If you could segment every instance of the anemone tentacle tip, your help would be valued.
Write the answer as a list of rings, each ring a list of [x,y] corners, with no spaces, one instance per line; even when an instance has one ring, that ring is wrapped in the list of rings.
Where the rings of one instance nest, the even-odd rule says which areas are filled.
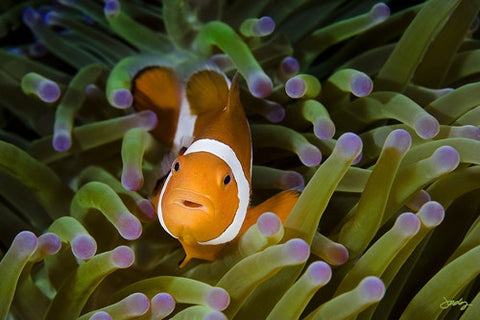
[[[206,304],[210,307],[216,310],[221,311],[225,310],[228,306],[230,303],[230,296],[226,290],[222,288],[218,287],[214,287],[209,291],[207,296],[206,299]]]
[[[104,311],[97,311],[99,312],[95,312],[89,319],[90,320],[113,320],[112,316],[108,313]]]
[[[407,212],[400,215],[399,215],[395,223],[395,224],[394,228],[407,237],[415,235],[419,230],[421,225],[420,219],[414,214],[409,212]]]
[[[308,268],[306,272],[307,272],[311,281],[319,285],[323,285],[329,282],[331,278],[332,274],[332,271],[329,265],[323,261],[316,261],[311,264]]]
[[[274,31],[275,27],[275,23],[273,19],[271,17],[267,16],[262,16],[264,17],[259,18],[257,23],[255,25],[254,30],[255,28],[255,33],[259,35],[260,36],[265,36],[270,34]]]
[[[57,253],[61,248],[62,245],[61,240],[57,234],[49,232],[47,232],[38,237],[38,248],[42,248],[41,249],[45,254],[49,255],[53,255]]]
[[[206,314],[205,315],[202,319],[205,320],[228,320],[228,318],[222,313],[218,311],[213,311]]]
[[[266,115],[267,118],[270,122],[275,123],[281,122],[285,117],[286,113],[285,108],[280,105],[276,104],[276,105],[271,106]]]
[[[417,119],[416,120],[414,125],[416,133],[418,134],[418,136],[424,139],[429,139],[433,138],[439,133],[440,129],[440,125],[437,119],[430,115],[423,115]]]
[[[316,147],[308,144],[299,149],[299,157],[302,163],[307,166],[312,167],[319,165],[322,159],[322,155],[319,149]]]
[[[357,135],[350,132],[348,132],[341,135],[337,141],[336,147],[341,153],[345,158],[354,159],[361,153],[363,145],[361,138]]]
[[[373,276],[368,276],[361,281],[359,285],[360,293],[362,299],[369,301],[374,302],[378,301],[382,299],[385,293],[386,288],[383,282],[380,278]]]
[[[328,253],[331,260],[331,261],[328,262],[330,263],[337,266],[341,265],[347,262],[349,258],[349,254],[348,250],[344,245],[337,243],[337,244],[331,247]]]
[[[279,217],[275,214],[271,212],[266,212],[261,215],[260,216],[257,221],[257,226],[259,230],[263,235],[268,236],[272,236],[280,231],[282,224]]]
[[[370,12],[373,21],[376,23],[382,22],[387,19],[390,15],[390,9],[388,5],[382,2],[379,2],[373,6]]]
[[[126,246],[118,246],[112,251],[111,255],[112,263],[118,268],[126,268],[130,267],[133,263],[135,259],[135,257],[134,253],[132,249]]]
[[[38,243],[38,239],[34,233],[29,231],[23,231],[16,235],[14,239],[12,247],[17,249],[19,253],[23,253],[27,255],[29,255],[34,252],[34,251],[37,247]]]
[[[296,74],[297,74],[300,68],[300,65],[297,59],[291,56],[287,56],[281,61],[280,65],[280,69],[283,75],[284,74],[288,79]]]
[[[370,77],[369,78],[366,74],[360,73],[362,74],[356,74],[351,81],[350,87],[352,94],[358,97],[363,97],[367,96],[372,92],[373,88],[373,82]]]
[[[150,309],[150,300],[146,295],[142,293],[136,292],[125,298],[125,302],[126,306],[128,309],[130,314],[138,316],[143,315]]]
[[[166,293],[159,293],[152,297],[151,302],[152,315],[154,315],[158,317],[159,318],[169,315],[174,309],[176,304],[174,299],[170,294]]]
[[[138,199],[136,202],[137,206],[140,210],[145,216],[146,218],[150,219],[154,219],[156,215],[155,209],[151,201],[141,198],[143,199]]]
[[[285,91],[287,95],[291,98],[300,98],[305,94],[307,85],[306,84],[304,80],[300,78],[295,76],[287,80],[285,84]]]
[[[273,87],[272,81],[265,73],[261,72],[256,72],[248,77],[247,81],[249,90],[254,97],[260,98],[264,98],[270,95],[272,91]]]
[[[157,116],[154,111],[147,110],[143,110],[145,111],[142,111],[137,114],[140,118],[141,123],[141,127],[145,129],[146,130],[150,130],[156,127],[158,120]]]
[[[432,158],[433,164],[436,169],[441,172],[448,172],[452,171],[457,168],[460,162],[460,155],[458,151],[454,148],[450,146],[442,146],[437,149],[433,152]]]
[[[104,12],[107,17],[111,17],[117,15],[120,11],[121,7],[120,6],[120,2],[117,0],[107,0],[105,3],[104,8]]]
[[[418,213],[420,217],[422,224],[430,228],[439,225],[443,220],[445,215],[445,211],[443,206],[439,202],[433,201],[428,201],[421,207]]]
[[[50,26],[52,26],[56,24],[57,22],[57,13],[54,11],[48,11],[43,15],[43,19],[44,23]]]
[[[117,108],[123,109],[127,108],[131,106],[133,102],[133,97],[131,93],[128,89],[120,88],[122,89],[117,89],[112,93],[111,98],[112,105]]]
[[[295,264],[304,262],[309,257],[310,253],[310,248],[308,244],[303,239],[297,238],[295,238],[290,240],[285,243],[285,252],[288,258],[287,259],[291,261],[291,263]]]
[[[71,148],[72,144],[72,140],[71,137],[68,132],[61,131],[55,133],[52,142],[53,149],[59,152],[63,152],[67,151]]]
[[[71,249],[75,257],[82,260],[87,260],[91,258],[95,255],[97,249],[97,245],[95,240],[91,236],[83,234],[84,235],[79,235],[73,238],[71,242]]]
[[[135,216],[128,212],[125,212],[120,215],[119,219],[115,222],[115,226],[116,226],[120,234],[124,239],[129,240],[135,240],[139,238],[142,233],[142,226],[139,220]]]
[[[393,131],[388,135],[384,145],[385,148],[394,148],[398,150],[399,152],[403,153],[407,151],[411,147],[412,141],[410,134],[405,130],[403,129],[397,129]]]
[[[27,7],[23,12],[22,18],[24,23],[28,26],[32,26],[40,17],[40,16],[36,10],[31,7]]]
[[[58,85],[54,82],[49,80],[45,80],[39,85],[38,89],[38,93],[41,100],[48,103],[52,103],[58,100],[59,96],[60,98],[61,91]]]
[[[282,177],[283,183],[286,189],[294,189],[303,188],[305,185],[305,181],[302,175],[299,173],[295,171],[289,171]]]
[[[314,133],[319,139],[324,140],[325,140],[333,138],[336,129],[334,124],[333,121],[327,118],[319,118],[314,124]]]
[[[124,167],[121,177],[121,182],[123,187],[127,190],[134,191],[138,190],[142,187],[143,183],[143,175],[141,171],[133,166],[129,165],[128,165]]]

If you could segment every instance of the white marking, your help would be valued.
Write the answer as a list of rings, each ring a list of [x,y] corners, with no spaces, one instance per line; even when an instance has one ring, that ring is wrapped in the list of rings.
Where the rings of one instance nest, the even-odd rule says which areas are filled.
[[[212,139],[201,139],[196,141],[186,150],[185,155],[188,154],[198,152],[207,152],[212,154],[225,161],[232,171],[233,176],[237,182],[239,205],[232,222],[221,235],[216,238],[202,242],[198,242],[199,244],[208,245],[214,245],[228,242],[234,239],[238,234],[245,219],[249,203],[250,190],[248,181],[243,170],[242,166],[235,153],[231,147],[219,141]]]
[[[158,217],[161,224],[161,225],[166,232],[176,239],[178,238],[170,232],[165,223],[163,217],[163,213],[161,204],[167,186],[172,175],[171,171],[165,181],[160,194],[159,199],[157,206],[158,210]]]
[[[177,128],[175,134],[173,142],[172,150],[176,155],[184,147],[188,147],[193,139],[194,128],[197,117],[197,115],[192,115],[190,111],[190,106],[186,97],[185,93],[182,91],[181,93],[182,99],[180,107],[179,116],[177,124]]]
[[[233,176],[237,183],[239,204],[237,211],[235,213],[232,223],[226,228],[224,232],[214,239],[197,243],[204,245],[214,245],[226,243],[234,239],[238,234],[245,219],[249,203],[250,191],[249,183],[241,164],[232,148],[222,142],[212,139],[201,139],[196,141],[185,151],[185,155],[198,152],[205,152],[210,153],[225,161],[232,171]],[[159,219],[162,226],[169,234],[176,238],[167,228],[163,219],[161,204],[166,187],[172,174],[169,174],[159,197],[158,210]]]

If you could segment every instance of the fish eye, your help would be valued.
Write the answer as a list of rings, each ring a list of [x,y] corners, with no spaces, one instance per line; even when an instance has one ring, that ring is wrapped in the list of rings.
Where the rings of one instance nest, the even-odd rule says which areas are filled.
[[[174,171],[179,171],[180,167],[180,165],[178,161],[176,161],[173,166]]]
[[[228,174],[227,174],[224,179],[223,181],[224,185],[225,185],[229,184],[231,180],[231,176]]]

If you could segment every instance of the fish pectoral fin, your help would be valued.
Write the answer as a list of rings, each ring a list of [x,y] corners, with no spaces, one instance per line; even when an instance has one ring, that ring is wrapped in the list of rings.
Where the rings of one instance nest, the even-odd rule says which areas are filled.
[[[287,190],[279,193],[275,195],[256,206],[249,209],[244,223],[242,226],[240,233],[242,234],[252,226],[258,220],[259,216],[266,212],[271,212],[277,215],[283,223],[287,218],[294,206],[297,201],[300,194],[298,191],[291,190]]]
[[[195,242],[191,243],[192,242],[186,242],[179,238],[180,243],[181,243],[186,255],[184,259],[180,262],[179,267],[181,268],[185,266],[190,260],[194,258],[204,260],[211,261],[215,260],[222,250],[226,244],[216,245],[203,245]]]
[[[229,91],[227,83],[224,76],[220,73],[214,70],[207,69],[203,69],[192,74],[188,80],[186,86],[186,94],[190,107],[191,113],[197,115],[208,112],[222,110],[227,104]]]

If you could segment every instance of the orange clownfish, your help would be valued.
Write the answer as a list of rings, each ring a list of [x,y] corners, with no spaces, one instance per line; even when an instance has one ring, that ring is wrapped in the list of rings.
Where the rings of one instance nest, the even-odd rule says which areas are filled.
[[[250,207],[252,156],[252,148],[250,128],[239,97],[239,83],[237,74],[231,82],[220,70],[204,69],[191,74],[184,85],[170,67],[153,67],[141,71],[134,80],[133,95],[137,109],[151,109],[157,113],[159,124],[153,132],[154,136],[168,146],[177,155],[162,186],[154,197],[154,202],[160,223],[167,233],[179,240],[185,251],[186,255],[180,266],[184,266],[192,257],[211,261],[216,258],[225,245],[237,238],[253,225],[261,214],[268,211],[276,213],[283,222],[298,198],[297,191],[283,191],[255,207]]]

